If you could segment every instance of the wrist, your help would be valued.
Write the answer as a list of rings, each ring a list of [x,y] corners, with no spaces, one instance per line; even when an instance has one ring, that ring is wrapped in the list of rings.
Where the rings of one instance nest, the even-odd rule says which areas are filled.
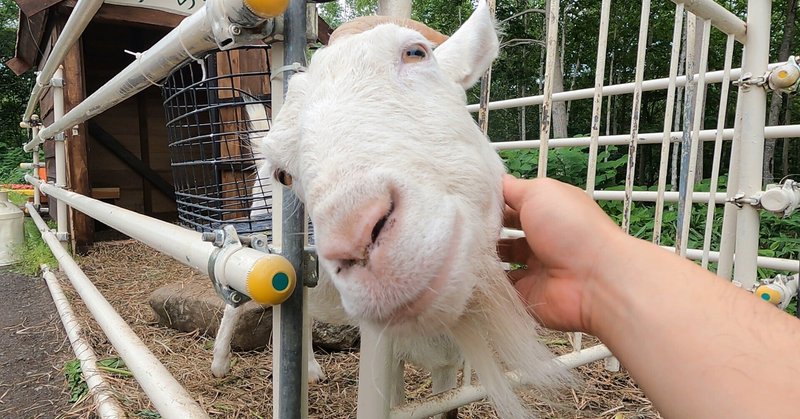
[[[604,239],[603,246],[599,248],[597,256],[585,277],[585,293],[582,300],[584,305],[582,312],[585,331],[603,340],[621,326],[624,321],[628,320],[634,303],[638,297],[635,288],[642,284],[637,283],[637,278],[632,278],[630,272],[640,271],[632,266],[640,263],[642,245],[641,241],[630,236],[618,229]]]

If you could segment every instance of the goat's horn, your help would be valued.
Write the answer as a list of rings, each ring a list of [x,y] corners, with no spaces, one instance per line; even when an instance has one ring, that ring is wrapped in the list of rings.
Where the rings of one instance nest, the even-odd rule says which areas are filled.
[[[366,31],[375,27],[381,24],[390,23],[415,30],[419,32],[436,46],[446,41],[448,37],[422,23],[409,19],[386,16],[374,16],[368,16],[360,17],[339,26],[331,35],[328,44],[332,44],[336,39]]]

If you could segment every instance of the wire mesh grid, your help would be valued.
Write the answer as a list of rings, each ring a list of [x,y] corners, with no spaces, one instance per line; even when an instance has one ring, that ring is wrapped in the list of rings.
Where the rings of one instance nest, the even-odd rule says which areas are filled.
[[[271,183],[268,177],[258,175],[257,163],[260,159],[250,140],[269,131],[271,110],[269,48],[263,45],[207,54],[202,61],[190,61],[179,67],[165,79],[162,90],[166,115],[171,164],[174,181],[179,224],[198,231],[209,231],[219,228],[224,224],[232,224],[240,235],[271,231],[272,200]],[[260,104],[265,108],[263,114],[249,116],[246,108],[247,104]]]

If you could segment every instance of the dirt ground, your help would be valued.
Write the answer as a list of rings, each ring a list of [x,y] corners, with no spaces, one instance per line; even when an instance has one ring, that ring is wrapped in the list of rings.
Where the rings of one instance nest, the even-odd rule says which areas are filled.
[[[65,361],[73,357],[70,346],[45,283],[42,279],[19,275],[6,268],[0,268],[0,288],[4,293],[3,303],[0,307],[0,389],[0,417],[10,419],[47,418],[64,417],[70,414],[62,367]]]

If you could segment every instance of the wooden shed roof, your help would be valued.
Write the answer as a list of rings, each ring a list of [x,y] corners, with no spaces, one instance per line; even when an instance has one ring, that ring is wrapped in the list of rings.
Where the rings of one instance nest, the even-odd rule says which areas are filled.
[[[37,66],[42,58],[46,36],[53,28],[52,20],[56,15],[69,15],[76,5],[77,0],[15,0],[20,10],[16,41],[15,55],[5,64],[19,75]],[[178,25],[185,16],[158,10],[109,4],[103,4],[94,17],[94,21],[114,22],[132,25],[172,28]]]

